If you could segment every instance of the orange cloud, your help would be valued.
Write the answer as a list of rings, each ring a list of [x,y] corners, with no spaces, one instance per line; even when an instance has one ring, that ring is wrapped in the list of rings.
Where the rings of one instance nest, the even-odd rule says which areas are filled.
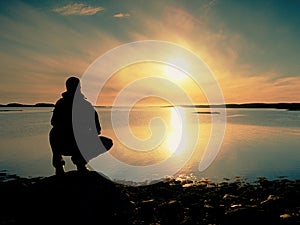
[[[226,103],[258,102],[300,102],[300,89],[298,88],[300,85],[300,77],[289,77],[274,79],[275,73],[273,72],[267,72],[269,73],[260,74],[257,76],[248,77],[246,76],[238,76],[233,79],[229,77],[224,76],[220,83],[222,87],[225,98]]]
[[[117,13],[113,15],[113,17],[118,18],[126,18],[132,16],[128,13]]]

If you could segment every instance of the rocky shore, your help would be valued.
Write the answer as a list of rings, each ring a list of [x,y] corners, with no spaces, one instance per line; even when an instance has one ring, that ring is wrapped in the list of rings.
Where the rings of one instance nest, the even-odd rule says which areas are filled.
[[[237,224],[241,225],[250,224],[262,225],[277,224],[291,225],[300,224],[300,180],[289,180],[281,177],[276,180],[268,180],[264,178],[258,178],[253,184],[242,178],[237,178],[233,180],[224,179],[223,183],[214,183],[206,179],[200,180],[190,179],[170,178],[150,185],[138,186],[124,185],[113,182],[96,172],[80,173],[76,171],[71,171],[62,176],[57,176],[29,178],[24,178],[7,174],[3,172],[0,175],[1,206],[1,215],[0,224],[100,224],[180,224],[184,225],[209,224],[228,225]]]

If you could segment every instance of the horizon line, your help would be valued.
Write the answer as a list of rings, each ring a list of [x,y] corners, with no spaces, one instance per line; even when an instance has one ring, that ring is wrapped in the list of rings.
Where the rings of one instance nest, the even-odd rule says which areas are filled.
[[[247,102],[243,103],[226,103],[222,104],[218,103],[210,104],[180,104],[176,105],[166,104],[167,105],[148,104],[136,106],[134,107],[146,107],[144,106],[151,107],[202,107],[206,108],[213,107],[237,107],[241,106],[258,107],[266,106],[273,107],[280,106],[285,108],[284,106],[294,105],[295,106],[300,107],[300,102]],[[28,104],[13,102],[5,104],[0,104],[0,107],[54,107],[55,103],[40,102],[32,104]],[[129,105],[119,105],[115,106],[111,105],[92,105],[95,107],[109,108],[116,107],[127,108],[132,106]]]

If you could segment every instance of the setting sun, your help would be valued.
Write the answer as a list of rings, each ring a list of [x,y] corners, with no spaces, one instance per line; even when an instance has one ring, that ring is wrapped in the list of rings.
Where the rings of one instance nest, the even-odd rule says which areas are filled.
[[[185,71],[188,67],[189,66],[185,59],[178,57],[176,58],[174,58],[168,62],[171,64],[166,65],[165,68],[165,72],[167,77],[175,81],[182,81],[187,78],[188,78],[188,75]]]

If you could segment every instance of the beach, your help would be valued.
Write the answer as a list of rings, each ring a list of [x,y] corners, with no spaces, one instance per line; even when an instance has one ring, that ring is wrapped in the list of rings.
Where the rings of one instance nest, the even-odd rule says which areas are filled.
[[[282,177],[271,181],[261,177],[249,184],[245,178],[237,177],[231,180],[225,178],[222,182],[214,183],[207,179],[196,180],[192,179],[167,178],[149,185],[129,185],[113,182],[101,174],[94,171],[83,173],[72,170],[61,176],[57,176],[24,178],[2,172],[1,177],[0,189],[2,194],[2,208],[0,224],[114,224],[225,224],[300,224],[300,180],[292,180]]]

